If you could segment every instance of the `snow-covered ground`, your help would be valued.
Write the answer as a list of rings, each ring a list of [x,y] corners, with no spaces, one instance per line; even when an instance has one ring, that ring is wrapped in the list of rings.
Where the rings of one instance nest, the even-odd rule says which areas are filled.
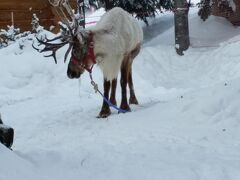
[[[102,100],[100,96],[94,93],[87,72],[80,80],[69,80],[66,75],[67,65],[63,63],[64,47],[58,54],[59,62],[56,66],[52,58],[48,59],[32,50],[30,41],[22,54],[17,54],[15,45],[0,50],[0,110],[4,122],[15,128],[15,139],[12,152],[0,144],[0,180],[64,180],[68,179],[75,180],[186,180],[240,180],[240,174],[240,63],[240,28],[234,27],[223,18],[211,17],[205,22],[201,21],[197,15],[197,9],[192,8],[189,17],[190,26],[191,46],[184,56],[179,56],[175,53],[174,44],[174,38],[173,15],[169,13],[161,14],[157,19],[151,20],[151,27],[144,27],[145,40],[141,53],[134,61],[133,72],[136,92],[140,105],[132,106],[132,113],[118,114],[114,109],[112,115],[106,119],[96,119],[101,106]],[[95,66],[93,77],[102,89],[102,77],[100,70]],[[118,103],[120,99],[120,90],[118,86]]]

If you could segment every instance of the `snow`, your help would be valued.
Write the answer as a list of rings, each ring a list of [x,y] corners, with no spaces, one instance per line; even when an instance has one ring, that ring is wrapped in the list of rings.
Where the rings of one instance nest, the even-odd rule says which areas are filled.
[[[157,19],[151,20],[150,27],[144,27],[145,41],[140,55],[134,60],[133,73],[137,98],[140,102],[140,106],[131,106],[133,112],[124,114],[119,114],[112,108],[112,115],[106,119],[97,119],[96,116],[100,110],[102,100],[100,96],[94,93],[87,73],[79,80],[69,80],[66,75],[67,64],[63,63],[65,47],[58,52],[58,65],[54,63],[53,59],[43,58],[42,54],[32,50],[30,41],[21,54],[17,53],[17,45],[13,44],[6,48],[0,49],[0,111],[4,122],[15,128],[15,139],[12,152],[0,144],[0,180],[50,180],[54,179],[63,180],[67,179],[76,180],[82,179],[115,180],[149,179],[178,180],[240,180],[240,114],[239,109],[240,83],[240,53],[239,49],[240,41],[240,28],[233,27],[223,18],[212,17],[203,23],[196,15],[198,9],[192,8],[190,14],[190,26],[191,46],[184,56],[179,56],[175,53],[173,18],[171,13],[160,14]],[[98,67],[94,67],[93,79],[98,83],[101,90],[102,76]],[[118,105],[120,100],[120,87],[118,83]]]

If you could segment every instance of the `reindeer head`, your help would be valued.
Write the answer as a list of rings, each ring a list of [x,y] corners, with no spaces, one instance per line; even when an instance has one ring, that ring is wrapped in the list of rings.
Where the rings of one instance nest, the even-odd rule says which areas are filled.
[[[76,42],[73,42],[71,55],[70,60],[68,64],[67,75],[70,79],[75,78],[79,78],[84,71],[85,70],[83,65],[82,65],[81,61],[86,53],[84,52],[85,50],[82,43],[78,43],[78,40],[75,36],[74,38]]]
[[[33,46],[33,48],[39,51],[40,53],[50,51],[53,53],[49,55],[45,55],[45,57],[53,57],[56,64],[57,64],[57,60],[56,55],[57,50],[68,44],[69,46],[65,54],[64,61],[65,62],[67,61],[67,57],[71,51],[71,56],[68,64],[67,75],[70,79],[77,78],[79,78],[84,71],[86,70],[91,73],[92,66],[97,62],[95,62],[95,58],[93,50],[93,34],[90,32],[81,31],[83,32],[75,33],[69,33],[72,35],[68,36],[64,36],[64,37],[61,35],[53,39],[47,39],[44,41],[37,38],[37,39],[40,44],[38,45],[45,45],[45,47],[41,50]],[[54,43],[52,42],[58,39],[60,39],[63,41],[60,43]]]
[[[72,53],[68,66],[68,69],[67,74],[69,78],[79,78],[82,73],[86,70],[91,73],[92,68],[95,63],[96,65],[96,62],[94,52],[93,34],[94,33],[90,32],[83,31],[79,33],[81,34],[75,38],[78,40],[80,36],[80,40],[81,41],[75,41],[73,42],[78,42],[80,43],[75,43],[73,44]]]
[[[46,57],[53,56],[56,64],[57,62],[56,55],[56,51],[65,45],[69,43],[69,47],[65,55],[64,62],[66,62],[69,53],[71,52],[70,60],[68,65],[67,74],[69,78],[79,78],[84,71],[86,70],[90,72],[93,64],[95,63],[95,59],[93,51],[93,36],[91,32],[87,32],[83,30],[80,30],[80,27],[71,7],[70,6],[67,0],[48,0],[53,5],[60,17],[63,22],[67,27],[64,31],[64,26],[61,26],[64,33],[57,37],[51,40],[47,39],[44,41],[37,39],[40,45],[45,45],[45,49],[40,50],[32,46],[40,52],[52,51],[52,54],[45,56]],[[60,43],[51,43],[56,40],[61,38],[62,42]],[[70,16],[71,20],[68,20]],[[66,14],[67,11],[67,16]]]

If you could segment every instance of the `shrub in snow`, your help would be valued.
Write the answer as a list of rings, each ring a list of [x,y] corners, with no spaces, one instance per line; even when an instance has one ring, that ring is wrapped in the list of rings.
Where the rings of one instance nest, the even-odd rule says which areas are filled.
[[[4,38],[3,39],[0,35],[0,49],[7,46],[8,44],[7,40]]]
[[[32,33],[28,31],[26,32],[20,33],[20,29],[13,26],[7,26],[7,30],[1,29],[0,32],[0,48],[6,47],[7,46],[13,43],[13,42],[17,42],[18,44],[19,49],[21,49],[22,50],[25,45],[25,41],[30,39],[29,36]]]
[[[31,25],[32,25],[32,32],[36,34],[35,35],[37,38],[42,40],[45,39],[46,35],[45,36],[43,25],[42,27],[39,23],[39,19],[36,14],[33,14]]]
[[[20,29],[18,28],[13,27],[15,26],[7,26],[7,27],[6,31],[5,29],[1,29],[0,32],[0,47],[5,47],[7,46],[16,40],[16,34],[17,36],[20,32]]]
[[[11,26],[8,25],[7,28],[7,30],[1,29],[0,32],[0,36],[1,36],[9,40],[10,41],[15,41],[15,39],[16,35],[20,33],[20,29],[19,28],[15,28],[13,25]]]
[[[46,38],[46,34],[44,28],[39,24],[39,20],[36,15],[37,14],[33,14],[32,20],[31,25],[32,23],[32,33],[29,31],[28,31],[21,33],[19,28],[15,28],[14,26],[7,26],[7,28],[6,30],[2,29],[0,31],[0,48],[6,47],[11,44],[12,44],[15,42],[16,49],[15,47],[15,54],[21,54],[29,42],[31,43],[35,36],[36,37],[39,39],[43,40]]]

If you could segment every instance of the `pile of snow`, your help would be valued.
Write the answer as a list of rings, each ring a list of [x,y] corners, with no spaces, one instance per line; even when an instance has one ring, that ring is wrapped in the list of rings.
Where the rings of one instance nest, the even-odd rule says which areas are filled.
[[[240,180],[240,114],[238,110],[240,106],[239,98],[240,94],[240,50],[240,28],[231,27],[228,22],[220,18],[212,17],[204,23],[198,19],[195,8],[190,14],[191,47],[182,57],[176,55],[174,48],[174,40],[173,15],[167,13],[152,21],[150,27],[145,28],[145,42],[141,52],[134,62],[133,71],[136,92],[140,105],[132,107],[132,113],[118,114],[114,109],[112,115],[107,119],[99,119],[95,117],[99,112],[102,101],[101,97],[93,92],[87,72],[80,81],[67,79],[66,73],[67,65],[62,62],[66,46],[58,52],[58,65],[51,59],[43,58],[42,54],[33,51],[30,42],[22,54],[15,55],[15,49],[14,45],[0,50],[0,95],[0,110],[5,123],[15,128],[15,141],[11,152],[0,144],[0,180],[16,180],[21,179],[30,180],[55,179],[62,180],[93,179],[104,180],[109,179],[120,180],[135,179],[196,180],[200,179],[209,180]],[[102,76],[100,70],[95,66],[93,77],[102,89]],[[120,90],[118,86],[118,104],[120,99]],[[155,34],[154,39],[150,34]]]

